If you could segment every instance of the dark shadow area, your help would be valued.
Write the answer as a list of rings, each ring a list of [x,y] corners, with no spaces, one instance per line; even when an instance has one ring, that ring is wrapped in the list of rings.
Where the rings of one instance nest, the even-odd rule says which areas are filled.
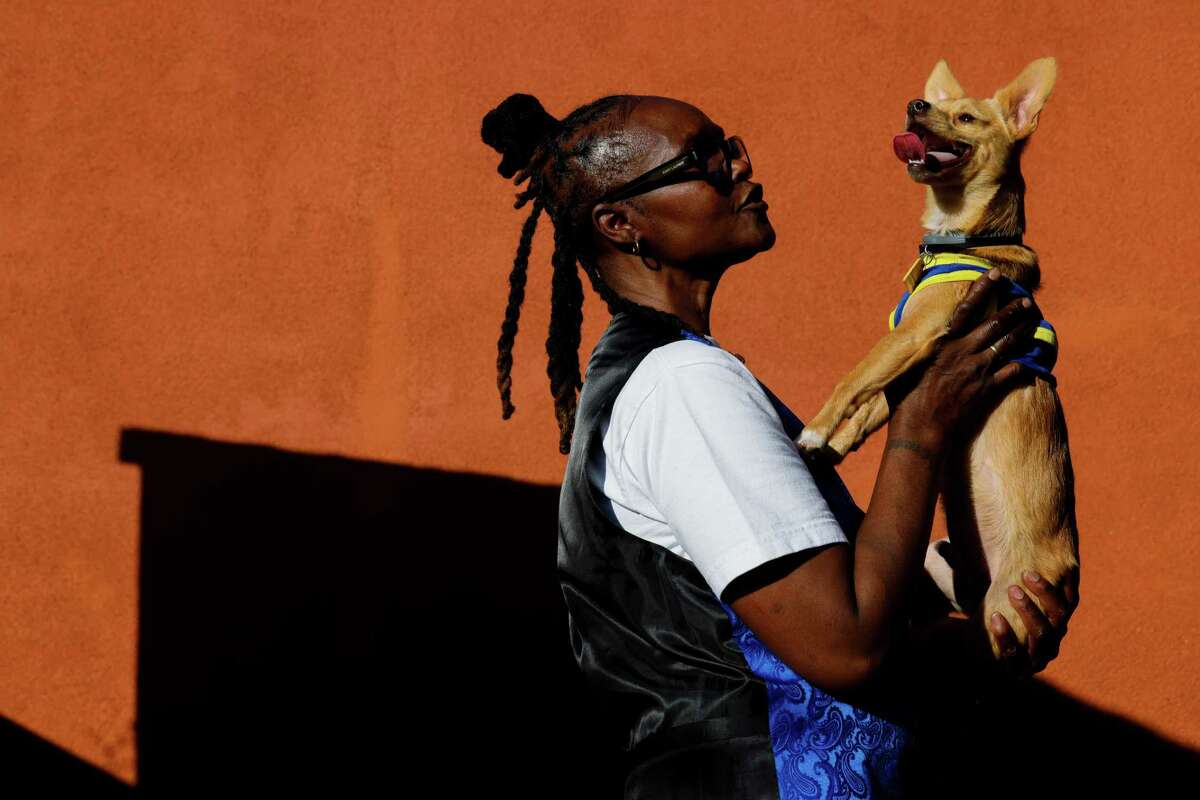
[[[156,798],[274,796],[293,790],[339,797],[482,797],[511,792],[530,797],[620,798],[616,761],[596,739],[603,707],[586,696],[569,647],[565,612],[555,575],[558,488],[495,478],[281,450],[136,429],[121,434],[120,459],[143,468],[137,728],[139,795]],[[1198,754],[1035,681],[973,712],[952,708],[913,767],[923,777],[922,798],[1143,796],[1167,786],[1189,787],[1200,775]],[[6,790],[31,785],[36,791],[5,796],[117,797],[131,794],[129,787],[9,722],[0,749]]]
[[[1005,798],[1022,797],[1101,798],[1133,798],[1193,795],[1200,776],[1200,753],[1163,738],[1122,717],[1096,709],[1036,679],[1000,693],[979,707],[942,709],[940,721],[927,732],[922,756],[912,762],[921,798]]]
[[[135,796],[134,789],[106,772],[71,754],[28,729],[8,719],[0,717],[0,793],[6,798],[86,798],[98,800],[129,800]]]
[[[420,796],[469,797],[514,790],[536,796],[612,797],[590,722],[597,710],[585,698],[568,639],[565,610],[555,576],[558,488],[491,477],[292,452],[143,430],[125,430],[119,458],[141,466],[143,475],[138,698],[139,786],[155,798],[287,790],[328,791],[334,796]]]

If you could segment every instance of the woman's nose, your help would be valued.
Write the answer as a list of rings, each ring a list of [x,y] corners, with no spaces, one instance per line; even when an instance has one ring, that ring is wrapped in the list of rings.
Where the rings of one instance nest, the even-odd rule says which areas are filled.
[[[731,160],[730,165],[732,182],[736,182],[740,180],[749,179],[753,173],[751,164],[748,158],[742,158],[738,157]]]

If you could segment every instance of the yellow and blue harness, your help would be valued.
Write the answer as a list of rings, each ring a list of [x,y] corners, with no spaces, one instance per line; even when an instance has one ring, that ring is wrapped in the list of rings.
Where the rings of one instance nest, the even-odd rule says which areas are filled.
[[[905,305],[912,295],[929,286],[944,283],[976,280],[994,266],[988,260],[964,254],[940,253],[917,260],[924,267],[914,286],[910,281],[912,270],[904,277],[911,289],[905,292],[896,306],[887,317],[889,331],[900,324]],[[1050,373],[1057,359],[1058,349],[1056,332],[1049,322],[1042,320],[1030,338],[1029,344],[1019,356],[1009,359],[1027,366],[1052,385],[1056,386],[1056,378]],[[1001,283],[1006,285],[1008,295],[1014,298],[1031,297],[1031,293],[1018,283],[1002,276]]]

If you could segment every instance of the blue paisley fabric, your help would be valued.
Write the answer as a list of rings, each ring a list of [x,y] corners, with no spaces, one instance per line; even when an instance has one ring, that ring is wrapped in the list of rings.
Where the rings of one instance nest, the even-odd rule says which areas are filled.
[[[765,681],[768,694],[768,714],[781,800],[848,800],[852,798],[889,798],[902,796],[900,768],[903,751],[912,741],[912,734],[904,728],[830,696],[797,674],[765,646],[726,603],[721,602],[733,625],[733,635],[753,672]]]

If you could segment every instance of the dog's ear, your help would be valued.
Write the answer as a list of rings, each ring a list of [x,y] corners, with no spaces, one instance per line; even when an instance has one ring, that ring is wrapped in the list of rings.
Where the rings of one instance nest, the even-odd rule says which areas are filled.
[[[952,74],[946,61],[942,59],[935,66],[926,83],[924,93],[924,100],[935,104],[944,100],[960,99],[965,96],[964,90]]]
[[[1036,130],[1039,115],[1054,86],[1057,71],[1055,58],[1047,57],[1032,61],[1012,83],[996,92],[994,98],[998,103],[1006,124],[1015,141],[1026,138]]]

